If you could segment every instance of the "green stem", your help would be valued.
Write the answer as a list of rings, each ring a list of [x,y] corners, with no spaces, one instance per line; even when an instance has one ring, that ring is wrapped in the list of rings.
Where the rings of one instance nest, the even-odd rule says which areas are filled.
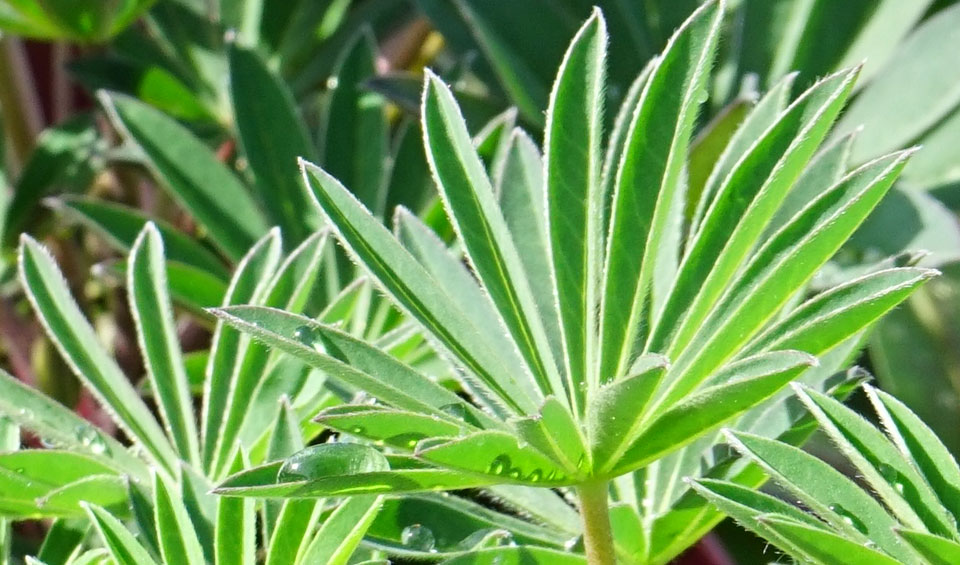
[[[584,541],[587,559],[589,565],[615,565],[616,561],[608,507],[608,482],[585,483],[577,487],[580,503],[580,508],[584,526]]]
[[[11,150],[8,156],[13,159],[8,175],[14,179],[32,152],[35,141],[43,126],[43,120],[41,106],[33,80],[22,41],[14,37],[5,36],[0,39],[0,105],[3,115],[3,124]]]

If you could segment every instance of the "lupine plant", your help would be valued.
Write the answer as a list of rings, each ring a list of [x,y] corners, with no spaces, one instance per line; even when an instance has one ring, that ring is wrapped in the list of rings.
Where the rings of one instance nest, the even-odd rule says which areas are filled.
[[[323,169],[305,162],[301,166],[310,195],[348,252],[457,370],[459,395],[384,351],[323,322],[268,307],[234,306],[212,311],[226,323],[368,393],[372,402],[350,403],[320,411],[316,421],[358,441],[313,445],[290,457],[236,473],[216,487],[220,496],[307,499],[336,496],[359,497],[514,485],[571,492],[582,519],[585,556],[589,563],[664,563],[717,519],[679,488],[683,476],[712,474],[752,488],[764,480],[759,467],[734,460],[715,441],[724,422],[799,443],[810,426],[794,417],[773,425],[763,407],[780,399],[788,382],[809,377],[825,390],[830,384],[812,368],[838,350],[845,364],[851,340],[935,273],[926,269],[889,265],[806,300],[804,286],[874,208],[902,169],[912,151],[890,153],[836,179],[814,156],[855,85],[857,67],[827,76],[788,103],[790,79],[777,84],[733,132],[701,191],[687,191],[684,168],[694,151],[691,136],[715,52],[722,6],[710,1],[696,11],[634,83],[609,132],[604,131],[605,20],[598,11],[581,28],[568,49],[551,92],[542,151],[519,130],[490,177],[476,151],[452,92],[436,75],[426,73],[421,113],[425,152],[459,244],[454,255],[428,233],[403,230],[404,214],[391,234],[350,191]],[[529,547],[478,550],[474,560],[570,559]],[[798,201],[790,194],[805,182],[821,185],[815,196]],[[841,396],[858,375],[842,374],[831,391]]]
[[[932,430],[902,403],[887,393],[865,385],[865,391],[887,435],[842,403],[798,386],[795,392],[865,484],[859,484],[824,461],[793,447],[751,434],[730,432],[726,439],[740,454],[762,467],[785,492],[788,500],[750,490],[729,482],[705,479],[696,482],[693,487],[746,527],[758,533],[801,562],[828,565],[837,563],[890,565],[901,564],[943,565],[960,561],[960,535],[956,526],[960,511],[957,494],[960,483],[960,466]]]

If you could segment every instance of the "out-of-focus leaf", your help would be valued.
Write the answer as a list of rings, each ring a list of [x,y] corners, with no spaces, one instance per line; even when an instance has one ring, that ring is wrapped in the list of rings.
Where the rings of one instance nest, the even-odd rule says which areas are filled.
[[[17,244],[17,238],[21,232],[29,229],[37,214],[37,206],[44,197],[55,191],[75,191],[85,189],[92,180],[96,171],[103,166],[101,141],[97,139],[96,131],[89,116],[83,115],[72,119],[62,125],[45,130],[37,140],[35,148],[14,186],[13,196],[3,213],[2,226],[2,243],[5,248],[11,248]]]
[[[104,2],[97,0],[79,0],[67,2],[41,2],[17,0],[9,0],[0,7],[0,28],[13,33],[46,40],[66,40],[82,42],[102,42],[118,32],[128,25],[151,6],[157,0],[124,0],[120,2]]]
[[[923,260],[921,264],[934,266],[949,262],[960,260],[960,222],[955,215],[936,199],[926,193],[904,187],[895,187],[847,243],[847,248],[853,250],[867,262],[908,251],[920,250],[930,251],[930,255]]]
[[[837,134],[845,134],[863,124],[864,130],[852,154],[853,163],[859,163],[872,156],[908,145],[939,122],[960,104],[960,68],[951,54],[960,49],[960,5],[953,5],[941,11],[916,28],[877,74],[872,82],[849,107],[836,128]]]
[[[174,227],[164,222],[152,219],[137,209],[118,204],[86,197],[67,197],[46,200],[49,206],[60,213],[69,221],[76,222],[95,231],[120,251],[128,252],[146,223],[152,221],[163,237],[165,254],[168,259],[203,270],[225,282],[229,276],[228,270],[220,259],[206,247]]]
[[[113,123],[142,149],[153,172],[172,194],[210,233],[214,244],[236,261],[267,231],[267,223],[257,205],[238,178],[198,139],[192,133],[169,117],[139,101],[120,94],[109,95],[102,92],[101,102],[112,118]]]
[[[953,453],[960,453],[960,401],[958,397],[956,376],[960,374],[960,352],[955,344],[956,336],[960,334],[960,262],[943,266],[943,275],[930,281],[901,306],[879,322],[871,338],[869,354],[878,379],[884,389],[899,398],[934,429],[943,442],[948,445]]]
[[[389,151],[388,122],[385,110],[385,99],[378,93],[363,88],[363,81],[374,75],[377,54],[375,41],[367,33],[361,33],[348,44],[340,57],[331,82],[334,86],[328,94],[322,140],[322,162],[328,171],[343,182],[362,203],[377,216],[383,216],[386,203],[386,168]],[[308,153],[299,156],[309,160]]]
[[[230,72],[230,88],[240,142],[255,179],[260,198],[270,215],[271,223],[281,226],[287,246],[294,246],[320,227],[318,215],[309,204],[296,171],[297,157],[313,158],[313,149],[291,94],[282,81],[271,71],[256,52],[233,44],[229,50]]]
[[[139,61],[116,57],[94,55],[71,62],[69,68],[73,76],[90,91],[105,89],[131,95],[179,119],[195,121],[213,120],[211,112],[195,92],[176,75],[160,65],[152,65]]]

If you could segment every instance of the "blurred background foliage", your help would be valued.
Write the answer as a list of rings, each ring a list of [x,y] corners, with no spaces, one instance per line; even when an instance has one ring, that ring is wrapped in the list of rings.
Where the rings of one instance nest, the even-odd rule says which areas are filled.
[[[180,306],[179,335],[187,352],[202,352],[209,346],[211,322],[201,309],[221,303],[234,264],[272,225],[280,225],[288,252],[320,226],[315,211],[305,202],[294,162],[303,155],[344,181],[368,207],[392,225],[396,206],[404,206],[452,243],[424,158],[417,123],[422,68],[429,65],[453,86],[489,168],[497,168],[506,136],[516,124],[539,136],[553,76],[569,40],[595,3],[605,11],[611,30],[608,108],[626,98],[634,78],[699,2],[695,0],[193,0],[0,0],[0,114],[4,128],[0,202],[0,342],[6,368],[97,423],[105,422],[31,318],[12,263],[19,233],[27,231],[51,247],[82,307],[132,381],[143,373],[123,289],[124,257],[146,220],[156,220],[167,244],[167,273],[174,302]],[[960,68],[960,2],[947,0],[734,0],[728,2],[720,56],[695,142],[704,161],[687,170],[688,190],[698,191],[739,121],[762,93],[792,71],[794,94],[832,70],[863,63],[857,92],[818,159],[823,182],[797,187],[791,198],[795,209],[844,173],[878,154],[915,144],[923,146],[885,202],[813,283],[811,291],[854,277],[881,262],[920,263],[945,272],[880,323],[866,340],[861,363],[874,371],[880,386],[901,398],[936,430],[947,445],[960,454]],[[314,313],[358,274],[339,252],[331,252],[323,280],[304,312]],[[381,320],[375,331],[388,331],[391,322]]]

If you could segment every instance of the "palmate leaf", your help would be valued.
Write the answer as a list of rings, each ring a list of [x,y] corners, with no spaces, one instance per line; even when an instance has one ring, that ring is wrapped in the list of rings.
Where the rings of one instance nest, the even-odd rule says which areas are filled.
[[[606,22],[596,10],[571,41],[549,99],[543,152],[503,113],[473,140],[451,89],[432,73],[426,73],[421,111],[426,156],[456,240],[451,247],[421,220],[399,207],[391,234],[378,219],[379,205],[357,198],[327,170],[302,162],[305,185],[332,231],[370,279],[345,289],[317,320],[272,308],[233,305],[211,311],[227,325],[294,357],[327,376],[331,387],[365,391],[370,401],[319,409],[318,421],[353,441],[314,446],[230,476],[216,487],[220,495],[308,499],[478,488],[574,487],[581,495],[583,516],[601,515],[594,505],[613,481],[619,527],[677,534],[677,540],[617,538],[615,549],[625,561],[665,563],[714,523],[718,515],[680,485],[687,474],[730,480],[741,489],[758,487],[772,464],[739,462],[722,452],[716,428],[725,423],[800,444],[813,428],[799,404],[784,399],[785,385],[798,377],[843,398],[860,376],[843,372],[867,327],[934,273],[925,269],[899,268],[875,272],[804,302],[806,285],[878,203],[899,175],[911,151],[885,155],[845,175],[845,145],[813,159],[853,89],[857,68],[829,75],[788,103],[793,78],[784,79],[745,116],[742,128],[729,127],[698,163],[697,190],[687,191],[691,145],[725,6],[707,1],[671,38],[665,51],[635,82],[603,148]],[[413,320],[392,335],[370,344],[349,335],[363,326],[330,327],[337,317],[373,313],[371,282]],[[868,515],[868,533],[882,537],[877,548],[898,558],[907,555],[884,508],[840,475],[826,478],[841,493],[839,505]],[[396,356],[414,329],[424,332],[415,339],[439,350],[443,378],[460,396]],[[770,439],[737,431],[741,449],[795,461],[813,474],[829,472]],[[868,539],[823,497],[813,507],[829,527],[864,543]],[[767,521],[764,532],[780,541],[817,521]],[[791,548],[812,553],[825,542],[818,529]],[[815,488],[811,476],[783,474],[799,490]],[[599,542],[586,527],[588,555]],[[537,507],[536,496],[517,496],[529,508]],[[815,371],[816,357],[827,359],[829,370]],[[308,461],[312,472],[289,472]],[[913,529],[928,522],[918,518],[905,524]],[[490,548],[472,554],[496,557]]]
[[[888,429],[887,437],[850,409],[833,399],[800,387],[796,392],[845,457],[856,467],[869,489],[881,498],[883,507],[856,484],[832,471],[813,471],[826,464],[809,455],[775,442],[741,434],[731,438],[745,456],[758,463],[816,516],[808,514],[798,519],[796,506],[774,508],[752,493],[738,490],[725,481],[698,481],[697,491],[721,507],[735,509],[732,515],[744,526],[757,531],[770,530],[769,539],[788,553],[817,562],[908,563],[948,563],[955,553],[960,536],[956,528],[956,516],[949,507],[956,491],[943,489],[943,476],[956,483],[957,464],[924,424],[892,397],[865,385],[867,393]],[[899,431],[904,429],[894,422],[905,419],[916,427],[910,434],[923,435],[930,442],[906,449]],[[890,418],[891,411],[898,413],[897,421]]]

